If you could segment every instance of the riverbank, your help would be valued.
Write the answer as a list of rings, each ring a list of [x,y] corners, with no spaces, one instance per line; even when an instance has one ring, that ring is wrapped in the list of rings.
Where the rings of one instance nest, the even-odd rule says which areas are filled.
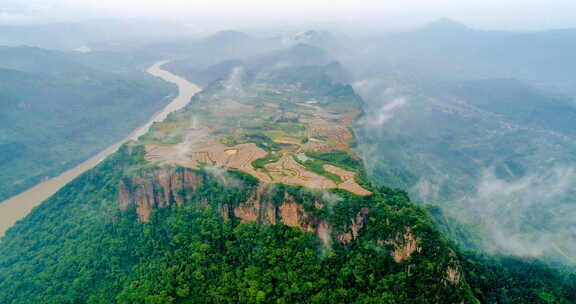
[[[161,68],[169,61],[165,60],[153,64],[146,72],[178,86],[178,95],[167,105],[160,111],[153,115],[151,119],[145,124],[135,130],[125,138],[75,167],[62,173],[58,176],[45,181],[15,196],[0,203],[0,236],[3,236],[5,232],[19,220],[23,218],[31,212],[33,208],[39,205],[76,177],[95,166],[108,156],[113,153],[124,143],[129,140],[133,140],[148,132],[149,128],[155,122],[163,121],[169,114],[182,108],[188,104],[193,95],[200,91],[200,87],[190,82]]]

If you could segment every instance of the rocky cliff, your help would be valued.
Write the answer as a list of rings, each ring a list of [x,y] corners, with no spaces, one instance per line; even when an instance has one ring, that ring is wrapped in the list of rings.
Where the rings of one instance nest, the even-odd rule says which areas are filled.
[[[326,214],[330,212],[331,203],[321,196],[310,196],[305,203],[293,194],[276,184],[257,183],[253,185],[242,184],[236,180],[235,187],[245,195],[232,203],[224,200],[211,199],[201,188],[208,189],[214,180],[209,171],[175,167],[159,167],[120,179],[118,193],[119,208],[124,211],[134,207],[140,221],[148,223],[151,219],[151,213],[156,209],[165,208],[173,204],[181,205],[191,201],[199,208],[203,210],[212,205],[225,221],[236,219],[242,223],[255,222],[264,225],[273,225],[280,224],[298,228],[302,231],[316,234],[320,238],[325,249],[330,249],[333,241],[346,246],[361,236],[370,214],[370,207],[361,207],[346,220],[336,225]],[[409,258],[424,250],[420,240],[409,225],[388,237],[375,240],[378,246],[389,250],[391,256],[396,263],[405,264],[408,274],[413,266]],[[446,284],[455,286],[462,282],[461,267],[455,254],[451,252],[441,279]],[[216,179],[216,183],[222,183],[221,179]],[[235,178],[227,175],[228,180]],[[387,225],[391,224],[387,218]]]
[[[147,171],[133,176],[123,178],[119,183],[118,198],[120,210],[125,211],[131,207],[135,208],[140,221],[149,223],[151,214],[154,209],[167,207],[173,204],[180,205],[190,197],[198,187],[208,178],[205,172],[183,168],[171,167],[166,167]],[[216,207],[218,211],[225,220],[235,218],[243,222],[256,222],[267,225],[283,224],[287,226],[300,228],[302,231],[315,233],[322,241],[325,247],[329,247],[332,241],[332,226],[312,212],[304,210],[304,206],[296,200],[293,196],[286,192],[280,194],[270,195],[271,191],[277,187],[273,184],[260,184],[247,190],[248,194],[245,200],[235,204],[216,202]],[[369,210],[368,208],[362,208],[346,227],[346,231],[338,233],[334,238],[341,243],[348,243],[358,237]],[[326,204],[316,197],[312,199],[312,207],[317,210],[323,210]],[[200,201],[198,207],[205,208],[210,204],[205,201]]]
[[[168,206],[173,203],[181,205],[183,201],[181,190],[185,189],[195,189],[198,184],[202,182],[202,177],[188,170],[181,168],[164,168],[146,172],[148,173],[144,174],[122,179],[119,184],[119,201],[121,210],[126,210],[132,205],[136,206],[136,210],[141,221],[148,222],[150,218],[150,214],[154,208],[163,208]]]

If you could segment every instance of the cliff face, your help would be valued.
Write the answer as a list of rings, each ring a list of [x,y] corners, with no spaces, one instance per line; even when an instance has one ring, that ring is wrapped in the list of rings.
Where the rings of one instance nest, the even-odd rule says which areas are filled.
[[[397,234],[395,238],[391,240],[379,241],[379,244],[384,245],[389,245],[393,246],[392,256],[397,263],[399,263],[412,256],[413,252],[421,252],[422,249],[419,245],[419,240],[413,235],[412,231],[408,226],[404,233]]]
[[[159,168],[143,174],[124,178],[119,183],[119,208],[123,211],[134,205],[140,221],[149,223],[151,212],[157,208],[164,208],[174,204],[181,205],[186,199],[186,195],[192,193],[205,181],[206,177],[189,169],[181,168]],[[329,247],[332,241],[332,235],[333,227],[325,221],[310,212],[305,211],[303,205],[298,203],[295,198],[286,192],[283,193],[281,201],[272,202],[272,198],[267,193],[273,185],[261,184],[256,187],[250,189],[246,199],[238,204],[224,204],[216,202],[218,211],[225,220],[236,218],[243,222],[256,222],[267,225],[283,224],[287,226],[300,228],[302,231],[315,233],[322,241],[325,247]],[[358,237],[370,208],[362,208],[346,227],[347,231],[336,234],[334,239],[341,243],[348,243]],[[325,204],[319,199],[314,199],[313,206],[319,210],[325,208]],[[204,208],[209,204],[201,203],[198,207]]]
[[[186,189],[195,189],[202,181],[202,177],[188,170],[180,168],[164,168],[145,173],[147,174],[122,179],[119,184],[119,201],[121,210],[127,210],[129,206],[135,205],[140,221],[148,222],[150,218],[150,214],[154,208],[163,208],[168,206],[173,203],[181,205],[184,199],[181,190]]]
[[[237,206],[222,205],[221,214],[227,219],[231,214],[243,222],[248,222],[255,221],[262,224],[283,224],[287,226],[299,228],[306,232],[313,232],[321,239],[325,247],[329,247],[331,242],[331,234],[332,228],[326,221],[322,220],[308,212],[305,211],[302,205],[297,203],[293,197],[286,193],[284,193],[281,204],[275,204],[270,201],[263,195],[267,189],[266,185],[261,185],[253,192],[248,200]],[[325,207],[319,200],[314,203],[316,208],[321,209]]]

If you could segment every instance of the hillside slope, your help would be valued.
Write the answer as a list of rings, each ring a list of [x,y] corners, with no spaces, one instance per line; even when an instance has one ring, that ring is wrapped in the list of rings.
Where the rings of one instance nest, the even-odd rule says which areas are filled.
[[[576,139],[572,122],[576,116],[576,108],[570,100],[551,95],[514,80],[494,79],[428,84],[430,85],[392,90],[389,96],[383,97],[389,104],[383,105],[369,102],[370,115],[358,129],[361,147],[373,178],[384,184],[409,190],[410,194],[420,202],[438,204],[448,214],[468,225],[471,235],[456,238],[465,246],[510,254],[545,258],[550,261],[572,265],[576,264],[576,240],[573,233],[574,203],[575,149]]]
[[[411,204],[405,192],[373,186],[366,178],[362,163],[353,150],[354,136],[349,127],[361,113],[358,98],[350,86],[332,82],[322,65],[269,70],[246,67],[234,70],[228,79],[215,82],[193,98],[193,103],[152,127],[150,132],[138,141],[129,143],[94,169],[69,184],[6,233],[0,247],[0,300],[4,303],[176,303],[375,303],[477,303],[465,278],[458,257],[435,228],[426,210]]]
[[[573,42],[574,30],[530,32],[511,32],[475,30],[448,20],[443,20],[417,30],[364,41],[365,45],[354,57],[344,52],[345,65],[354,75],[354,88],[366,102],[368,116],[358,128],[358,142],[369,173],[375,182],[404,189],[418,202],[440,206],[451,219],[448,223],[453,231],[462,226],[468,231],[451,238],[466,247],[497,253],[539,258],[554,264],[576,265],[576,235],[574,231],[576,171],[575,155],[576,141],[573,70],[565,67],[576,46]]]
[[[168,102],[166,98],[173,90],[169,85],[139,71],[133,70],[129,73],[117,74],[96,70],[77,61],[74,54],[24,47],[12,48],[0,46],[0,202],[26,189],[46,178],[52,177],[97,153],[117,141],[143,123]],[[93,54],[91,58],[97,58],[98,54]]]

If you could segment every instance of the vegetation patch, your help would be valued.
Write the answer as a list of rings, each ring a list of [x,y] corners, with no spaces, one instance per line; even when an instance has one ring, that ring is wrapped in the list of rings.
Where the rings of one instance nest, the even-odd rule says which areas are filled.
[[[294,158],[298,163],[302,165],[309,171],[325,177],[333,181],[338,184],[342,182],[342,179],[337,175],[333,173],[326,171],[323,166],[330,163],[321,160],[311,159],[302,160],[302,159],[296,156]]]
[[[331,152],[324,153],[320,152],[306,152],[306,156],[318,160],[322,161],[342,167],[349,170],[356,171],[362,169],[363,165],[362,161],[353,157],[349,153],[342,151],[334,150]]]
[[[281,148],[279,144],[274,142],[271,138],[262,133],[250,133],[252,134],[248,134],[244,135],[245,142],[251,142],[255,143],[258,147],[264,150],[269,152],[274,151],[279,151]]]
[[[266,172],[268,171],[265,167],[265,165],[279,161],[281,157],[281,154],[277,153],[268,153],[265,157],[261,158],[255,160],[251,163],[254,168],[262,170]]]

